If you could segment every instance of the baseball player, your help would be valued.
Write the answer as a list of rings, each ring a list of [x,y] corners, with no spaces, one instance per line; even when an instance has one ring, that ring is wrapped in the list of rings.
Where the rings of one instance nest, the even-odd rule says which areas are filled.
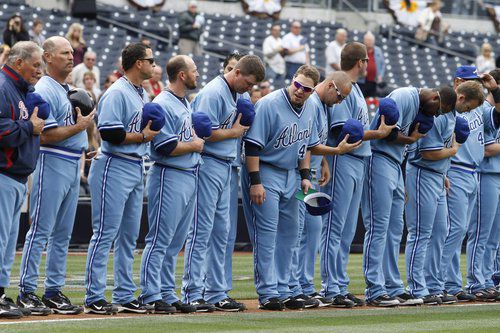
[[[467,245],[467,292],[475,294],[479,299],[484,293],[488,296],[485,300],[500,300],[500,294],[495,288],[491,280],[492,274],[493,254],[499,243],[499,224],[494,222],[500,220],[500,159],[498,147],[500,140],[499,115],[494,112],[492,122],[494,127],[484,126],[484,143],[485,157],[479,165],[477,171],[478,187],[476,200],[467,233],[468,238]],[[495,101],[500,102],[500,96],[495,97],[499,92],[491,91],[486,102],[495,106]],[[489,72],[498,85],[500,81],[500,68]],[[497,149],[495,152],[495,144]]]
[[[422,298],[423,304],[434,305],[456,303],[456,298],[452,295],[445,293],[439,283],[439,279],[442,251],[446,235],[448,213],[447,209],[446,192],[447,188],[446,173],[449,167],[451,157],[455,155],[468,136],[468,123],[460,117],[455,121],[456,113],[460,114],[467,111],[471,107],[476,107],[482,103],[482,92],[481,85],[475,82],[469,82],[458,87],[456,91],[441,90],[441,98],[445,105],[451,105],[453,100],[457,100],[454,109],[440,108],[443,115],[436,118],[433,126],[426,136],[416,143],[409,154],[406,170],[406,187],[407,199],[405,213],[408,232],[405,251],[406,273],[409,294],[416,298]]]
[[[50,115],[45,124],[44,130],[41,135],[41,144],[37,167],[33,176],[32,194],[30,198],[30,212],[32,223],[26,236],[20,268],[19,295],[17,301],[19,306],[30,309],[33,314],[43,315],[52,312],[62,314],[78,314],[84,311],[82,307],[73,305],[61,291],[65,283],[67,254],[75,217],[80,187],[80,158],[87,147],[87,137],[85,130],[93,123],[94,111],[84,117],[77,109],[78,116],[74,119],[72,105],[66,95],[70,88],[65,82],[73,67],[73,51],[69,41],[62,37],[56,36],[47,39],[43,45],[43,55],[47,68],[47,75],[43,76],[35,86],[36,90],[50,105]],[[45,292],[42,300],[35,294],[39,272],[40,258],[47,245]]]
[[[301,187],[305,193],[312,187],[309,178],[310,153],[307,149],[319,144],[315,122],[316,116],[312,108],[305,108],[304,103],[313,92],[319,78],[319,72],[312,66],[304,65],[297,70],[290,86],[270,93],[257,103],[254,123],[244,138],[246,158],[246,164],[242,171],[242,189],[245,217],[253,247],[255,284],[259,298],[260,308],[266,310],[299,309],[304,308],[304,301],[295,299],[292,295],[289,287],[292,253],[298,238],[298,225],[297,221],[298,203],[294,196],[298,186],[296,174],[297,165],[301,173]]]
[[[148,143],[159,133],[151,129],[151,120],[141,131],[142,109],[148,98],[141,86],[142,81],[151,78],[155,66],[152,51],[149,47],[139,43],[131,43],[122,50],[122,65],[126,74],[116,81],[103,95],[98,106],[98,128],[103,140],[100,153],[92,162],[88,178],[91,191],[93,235],[89,245],[86,268],[85,284],[86,288],[85,305],[85,313],[110,314],[122,311],[137,313],[145,313],[151,310],[150,306],[139,303],[134,296],[136,289],[132,275],[133,255],[139,232],[143,198],[143,164],[142,157],[148,152]],[[107,264],[110,249],[114,241],[114,278],[113,301],[117,306],[107,303],[104,294],[106,288]]]
[[[39,108],[28,110],[26,103],[27,95],[42,73],[42,51],[39,46],[32,42],[18,42],[11,49],[5,65],[0,69],[0,181],[1,185],[0,200],[0,318],[19,318],[32,312],[28,309],[18,309],[11,298],[6,297],[5,288],[9,287],[11,269],[14,259],[19,227],[21,210],[27,191],[27,178],[35,169],[40,143],[39,136],[42,131],[45,121],[38,116]]]
[[[385,122],[385,118],[375,130],[369,130],[368,108],[361,90],[357,83],[353,83],[352,90],[343,103],[336,105],[329,109],[328,120],[329,132],[329,145],[336,146],[339,142],[338,137],[346,121],[351,118],[360,121],[365,130],[361,147],[349,154],[328,157],[332,178],[326,188],[326,193],[332,197],[333,209],[326,215],[322,234],[320,251],[321,255],[320,266],[322,281],[322,295],[336,307],[346,307],[361,306],[366,303],[361,299],[348,292],[349,279],[347,275],[347,263],[350,251],[350,247],[356,230],[364,176],[365,158],[371,155],[369,140],[385,138],[396,125],[388,126]],[[341,68],[345,71],[352,82],[356,82],[360,78],[365,76],[368,59],[366,48],[362,43],[352,42],[345,45],[341,54]],[[381,107],[385,109],[384,103]]]
[[[170,84],[152,101],[159,104],[163,110],[166,121],[159,135],[154,138],[151,148],[151,159],[155,162],[149,172],[148,181],[148,205],[149,231],[146,237],[146,246],[142,255],[141,272],[141,293],[139,301],[155,306],[155,313],[192,312],[196,310],[192,305],[181,303],[175,294],[175,266],[176,258],[185,241],[194,216],[196,197],[198,168],[201,161],[200,153],[203,149],[204,140],[194,135],[191,121],[192,111],[189,103],[185,98],[188,90],[195,89],[199,75],[194,61],[189,56],[174,56],[168,62],[166,68]]]
[[[235,301],[228,297],[225,275],[225,257],[229,228],[229,214],[230,192],[225,190],[231,179],[231,166],[236,156],[238,139],[249,128],[240,123],[241,115],[236,116],[236,103],[240,95],[250,90],[252,86],[264,78],[265,70],[262,62],[258,56],[244,56],[229,73],[216,77],[205,86],[194,99],[192,106],[194,111],[202,111],[208,114],[212,123],[212,135],[205,144],[202,156],[204,163],[200,166],[199,177],[198,203],[195,222],[190,230],[186,244],[182,292],[183,302],[197,306],[206,307],[207,302],[214,305],[217,310],[224,311],[240,311],[245,309],[244,304]]]
[[[496,104],[493,106],[486,101],[476,108],[472,108],[460,115],[468,121],[470,129],[470,136],[451,160],[451,165],[447,174],[450,184],[450,189],[448,193],[448,208],[449,212],[448,231],[443,250],[441,262],[442,268],[441,273],[444,284],[442,289],[455,296],[460,301],[482,300],[486,301],[494,299],[495,296],[483,290],[471,288],[465,293],[462,289],[462,279],[460,269],[460,261],[461,247],[471,216],[478,188],[478,184],[476,172],[476,167],[480,165],[484,155],[485,132],[495,131],[499,126],[500,102],[500,91],[494,78],[488,74],[483,74],[480,78],[477,74],[477,69],[473,66],[461,66],[456,69],[454,84],[455,88],[467,80],[481,80],[484,87],[492,93]],[[467,256],[470,263],[475,263],[473,246],[468,246]],[[473,220],[470,224],[471,231],[479,225]]]
[[[364,224],[366,231],[364,241],[363,268],[367,287],[365,293],[367,303],[373,306],[385,307],[389,306],[422,304],[424,300],[414,298],[406,292],[398,270],[398,262],[400,243],[403,231],[404,189],[404,183],[401,165],[406,145],[414,143],[425,135],[433,124],[433,116],[437,114],[440,109],[449,109],[453,106],[440,99],[440,93],[438,89],[398,88],[387,96],[395,101],[400,113],[396,129],[386,138],[371,141],[371,149],[372,155],[368,158],[361,203]],[[370,126],[371,129],[377,128],[381,110],[379,108]]]
[[[316,292],[313,279],[316,258],[319,248],[322,225],[322,217],[310,215],[306,210],[305,203],[300,202],[298,219],[299,225],[299,237],[296,246],[293,250],[292,265],[289,285],[294,298],[303,301],[306,308],[319,306],[323,307],[331,304],[331,300],[327,299]],[[335,104],[341,103],[351,92],[352,85],[349,76],[340,71],[331,74],[315,87],[315,92],[306,100],[306,107],[312,108],[315,118],[320,145],[326,145],[328,134],[328,110]],[[330,170],[326,158],[321,156],[311,156],[311,173],[316,175],[314,185],[315,190],[319,190],[319,186],[324,186],[330,178]]]

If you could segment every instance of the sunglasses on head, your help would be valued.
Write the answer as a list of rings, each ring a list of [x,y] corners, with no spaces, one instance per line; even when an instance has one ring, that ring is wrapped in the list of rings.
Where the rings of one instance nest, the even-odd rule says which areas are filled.
[[[153,58],[141,58],[137,60],[147,61],[151,64],[155,63],[155,59]]]
[[[300,83],[299,82],[294,80],[293,83],[296,89],[302,89],[305,93],[309,93],[313,91],[315,89],[312,87],[305,86]]]
[[[343,101],[345,98],[346,100],[346,96],[342,95],[340,92],[340,91],[333,80],[332,79],[332,83],[336,91],[337,95],[337,99],[339,103]]]

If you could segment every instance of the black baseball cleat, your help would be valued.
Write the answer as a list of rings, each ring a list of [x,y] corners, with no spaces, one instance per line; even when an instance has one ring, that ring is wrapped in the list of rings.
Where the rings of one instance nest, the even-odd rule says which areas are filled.
[[[332,298],[332,304],[330,305],[331,307],[342,308],[353,308],[355,305],[354,301],[351,300],[346,297],[347,296],[342,295],[338,295]]]
[[[19,308],[26,308],[30,310],[32,315],[46,316],[52,313],[51,309],[46,306],[40,299],[38,296],[33,293],[21,293],[17,299],[17,304]]]
[[[118,307],[110,303],[103,299],[102,299],[92,303],[84,306],[84,312],[87,313],[107,315],[113,315],[117,313],[118,313]]]
[[[423,300],[423,304],[426,305],[441,305],[442,303],[442,298],[437,295],[428,295],[421,298]]]
[[[345,295],[346,298],[354,302],[356,307],[361,307],[366,305],[366,304],[365,300],[362,299],[357,297],[353,294],[351,293],[349,293]]]
[[[29,316],[31,315],[31,311],[27,308],[21,308],[10,298],[3,294],[4,295],[0,296],[0,303],[6,303],[3,305],[8,305],[11,310],[17,310],[21,312],[23,316]]]
[[[157,300],[146,304],[151,308],[151,312],[157,314],[173,314],[177,312],[177,307],[172,304],[167,303],[162,300]]]
[[[314,308],[319,307],[319,303],[320,304],[318,300],[308,296],[304,294],[301,294],[294,297],[294,298],[299,301],[303,301],[304,303],[304,308],[308,309],[309,308]]]
[[[399,306],[401,302],[397,299],[393,297],[391,297],[385,294],[378,297],[372,300],[367,300],[367,304],[371,306],[382,307],[392,307]]]
[[[401,306],[408,306],[421,305],[424,303],[422,298],[418,298],[412,296],[408,293],[405,292],[401,294],[396,296],[396,298],[400,303]]]
[[[487,302],[495,302],[496,300],[496,299],[495,295],[491,293],[484,289],[483,290],[479,290],[470,294],[475,296],[476,300],[475,298],[476,301]]]
[[[486,288],[485,291],[495,296],[495,301],[500,301],[500,291],[499,291],[496,289],[492,287],[490,288]]]
[[[290,297],[282,301],[285,307],[286,308],[292,310],[300,310],[305,308],[305,302],[300,300],[298,300],[294,297]]]
[[[74,305],[73,306],[71,302],[60,290],[57,294],[51,297],[46,297],[45,294],[42,298],[42,301],[47,307],[51,309],[53,313],[61,314],[74,315],[79,314],[83,312],[83,307]]]
[[[199,299],[189,303],[196,308],[196,312],[211,312],[215,311],[215,306],[212,304],[207,302],[203,299]]]
[[[445,291],[444,290],[442,294],[435,295],[441,298],[442,304],[447,305],[457,303],[458,301],[457,297],[449,294]]]
[[[178,312],[183,313],[192,313],[196,312],[196,307],[190,304],[184,303],[183,303],[179,300],[171,304],[176,308],[177,313]]]
[[[277,298],[270,298],[270,299],[263,303],[259,303],[259,309],[265,310],[276,311],[283,311],[284,309],[284,305],[282,301],[281,301]]]
[[[309,295],[310,298],[316,299],[319,303],[318,307],[326,307],[331,305],[332,303],[332,299],[328,299],[319,294],[320,293],[315,292],[315,293]]]
[[[236,312],[243,311],[247,308],[246,307],[243,303],[238,302],[228,297],[218,302],[214,303],[215,308],[217,311],[230,312]]]
[[[127,303],[121,304],[116,304],[116,306],[118,310],[118,312],[129,313],[133,313],[144,314],[148,313],[153,312],[154,308],[154,306],[147,304],[140,303],[137,299]]]
[[[458,303],[459,302],[472,302],[476,300],[476,296],[472,294],[465,293],[464,291],[461,291],[453,295],[457,298]]]
[[[6,301],[5,295],[3,295],[0,299],[0,318],[11,319],[18,319],[24,316],[20,309],[16,308],[12,308],[10,304]]]

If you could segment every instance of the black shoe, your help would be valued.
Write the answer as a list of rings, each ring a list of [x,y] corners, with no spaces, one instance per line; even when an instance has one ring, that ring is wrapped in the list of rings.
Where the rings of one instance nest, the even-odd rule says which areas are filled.
[[[229,312],[236,312],[243,311],[246,309],[246,305],[245,307],[244,304],[237,302],[234,300],[230,298],[226,298],[214,304],[216,310],[220,311]]]
[[[153,305],[146,304],[142,303],[137,300],[136,300],[131,301],[131,302],[123,304],[116,304],[118,311],[118,312],[143,314],[150,313],[155,309]]]
[[[365,300],[362,299],[357,297],[353,294],[351,293],[349,293],[345,295],[346,298],[354,302],[356,307],[361,307],[366,305],[366,304]]]
[[[447,305],[456,303],[458,301],[457,297],[454,296],[449,294],[445,291],[444,290],[442,294],[435,295],[441,298],[442,304]]]
[[[177,312],[177,307],[172,304],[167,303],[162,300],[158,300],[153,302],[148,303],[148,305],[151,309],[151,312],[157,314],[173,314]]]
[[[27,308],[22,308],[18,307],[16,303],[10,298],[3,294],[4,295],[0,296],[0,302],[6,303],[10,308],[12,310],[17,310],[21,312],[23,316],[29,316],[31,315],[31,311]]]
[[[406,306],[421,305],[424,303],[422,298],[418,298],[411,296],[408,292],[407,294],[406,292],[396,296],[396,298],[400,303],[401,306]]]
[[[6,300],[5,295],[3,295],[0,299],[0,318],[11,319],[18,319],[24,316],[23,315],[23,314],[19,309],[15,308],[11,308],[11,306]]]
[[[63,294],[59,291],[57,294],[51,297],[46,297],[45,294],[42,298],[43,303],[55,313],[62,314],[74,315],[79,314],[83,312],[83,307],[72,305],[70,300]]]
[[[316,292],[310,295],[309,296],[309,297],[317,300],[319,304],[319,307],[326,307],[331,305],[332,303],[332,299],[328,299],[320,295],[320,294]]]
[[[294,297],[294,298],[299,301],[303,301],[304,303],[304,308],[314,308],[319,307],[319,303],[320,304],[318,300],[310,297],[304,294],[301,294]]]
[[[487,288],[484,290],[495,296],[495,301],[500,301],[500,292],[496,289],[492,287],[493,288]]]
[[[484,289],[482,290],[480,290],[470,294],[473,295],[477,298],[474,300],[478,301],[487,302],[495,302],[496,300],[496,299],[495,295],[491,293]]]
[[[26,308],[30,310],[32,315],[46,316],[52,313],[51,309],[50,309],[42,302],[38,296],[33,293],[23,293],[18,296],[17,301],[17,305],[21,308]]]
[[[441,297],[437,295],[428,295],[421,298],[423,300],[423,304],[428,305],[441,305],[442,303]]]
[[[331,307],[342,308],[351,308],[355,306],[355,305],[354,301],[351,300],[346,297],[347,296],[342,295],[338,295],[332,298],[332,304],[330,305]]]
[[[211,312],[215,311],[215,307],[213,304],[209,303],[208,303],[203,299],[199,299],[197,300],[190,303],[190,304],[196,308],[196,312]]]
[[[304,308],[305,306],[305,302],[297,299],[293,297],[290,297],[282,301],[285,307],[285,308],[293,310],[299,310]]]
[[[107,302],[106,300],[102,299],[92,303],[84,306],[84,312],[87,313],[99,314],[108,315],[112,315],[117,314],[118,310],[117,306]]]
[[[183,304],[180,300],[173,303],[172,304],[176,309],[177,312],[184,313],[191,313],[196,312],[196,307],[190,304],[184,303]]]
[[[270,299],[263,303],[259,303],[259,309],[265,310],[276,311],[283,311],[284,309],[284,305],[282,301],[281,301],[277,298],[270,298]]]
[[[368,305],[379,307],[392,307],[399,306],[401,302],[397,299],[393,297],[391,297],[387,295],[382,295],[374,299],[367,302]]]
[[[457,299],[458,302],[472,302],[476,300],[476,296],[472,294],[465,293],[464,291],[460,291],[454,295]]]
[[[241,302],[239,302],[230,297],[228,297],[228,299],[237,303],[240,304],[240,310],[241,308],[240,312],[241,311],[247,310],[247,308],[245,304]]]

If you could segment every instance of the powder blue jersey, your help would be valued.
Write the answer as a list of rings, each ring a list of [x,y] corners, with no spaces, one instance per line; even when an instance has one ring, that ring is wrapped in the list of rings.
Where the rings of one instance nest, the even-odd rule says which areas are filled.
[[[192,105],[193,111],[203,111],[208,115],[212,123],[212,130],[223,129],[231,129],[236,116],[236,101],[241,95],[231,91],[227,82],[223,76],[217,76],[204,87],[197,95],[193,101]],[[216,142],[211,142],[207,141],[204,146],[204,152],[224,158],[235,159],[237,152],[237,137]]]
[[[390,93],[387,97],[392,98],[396,103],[400,112],[400,116],[397,125],[399,132],[406,136],[410,135],[409,130],[410,126],[414,120],[418,112],[420,104],[419,99],[419,89],[406,87],[404,88],[399,88]],[[403,161],[406,145],[392,141],[388,141],[384,139],[379,139],[377,140],[371,140],[371,146],[372,150],[377,150],[382,151],[392,157],[401,164]],[[378,120],[380,116],[378,110],[370,126],[372,130],[377,129]]]
[[[489,157],[485,157],[479,166],[478,171],[485,173],[500,173],[500,154]],[[494,129],[492,125],[492,127],[485,128],[484,138],[485,136],[485,143],[484,141],[485,146],[496,143],[500,145],[500,128]],[[494,115],[494,109],[491,110],[491,117],[495,116]],[[494,124],[493,118],[491,120],[492,124]]]
[[[329,109],[320,99],[319,95],[315,92],[306,100],[305,107],[307,108],[311,108],[313,113],[315,116],[315,124],[318,135],[319,143],[325,145],[327,144],[328,134],[328,123],[327,114]],[[311,155],[311,169],[315,169],[319,171],[321,167],[321,163],[323,156],[317,155]]]
[[[435,118],[434,125],[424,138],[419,139],[416,143],[412,145],[412,150],[409,154],[408,160],[410,163],[442,173],[446,173],[450,164],[450,158],[440,159],[442,160],[428,160],[423,158],[421,152],[428,151],[440,150],[444,148],[451,148],[453,141],[452,142],[455,125],[455,112],[450,112]]]
[[[141,133],[142,107],[150,100],[144,91],[141,95],[134,85],[124,77],[121,77],[104,93],[98,105],[98,130],[117,129],[122,129],[129,133]],[[121,153],[138,156],[144,156],[148,151],[148,144],[143,143],[125,144],[116,145],[103,140],[101,148],[103,152],[114,153]]]
[[[176,168],[184,169],[189,168],[193,168],[200,164],[201,158],[199,153],[193,152],[177,156],[165,156],[155,150],[166,144],[173,142],[191,142],[193,138],[193,132],[191,118],[192,111],[189,102],[186,101],[187,106],[169,91],[163,90],[152,102],[160,104],[165,112],[166,122],[158,135],[152,141],[150,156],[153,161]]]
[[[483,159],[484,155],[484,146],[487,140],[484,133],[492,133],[496,130],[494,124],[493,118],[495,109],[492,105],[485,101],[482,105],[468,112],[459,115],[468,121],[470,130],[470,134],[467,140],[460,148],[457,153],[452,159],[452,163],[459,163],[477,167]]]
[[[352,118],[360,121],[366,131],[370,128],[368,109],[365,99],[357,83],[353,83],[351,92],[344,101],[329,108],[330,111],[329,118],[330,129],[343,126],[347,120]],[[356,156],[365,157],[371,155],[370,142],[368,141],[363,141],[359,147],[350,153],[351,154]],[[330,133],[329,143],[333,146],[338,146],[338,138],[333,138]]]
[[[257,102],[256,107],[256,115],[252,126],[244,138],[245,141],[253,143],[261,148],[259,156],[261,161],[283,169],[291,170],[297,168],[297,161],[304,158],[307,152],[307,148],[312,147],[319,144],[317,129],[315,125],[315,115],[312,108],[304,106],[298,112],[294,110],[291,104],[287,93],[285,89],[280,89],[269,94]]]
[[[76,125],[73,116],[72,106],[67,96],[67,90],[59,83],[49,76],[45,75],[39,80],[35,86],[35,91],[42,96],[50,106],[50,113],[45,123],[44,130],[51,128]],[[54,144],[56,146],[73,150],[83,150],[87,148],[88,144],[86,131],[83,131]]]
[[[232,162],[232,166],[235,167],[241,167],[242,163],[241,164],[242,154],[242,139],[240,138],[238,138],[237,143],[237,151],[235,160]],[[245,93],[240,95],[239,98],[248,99],[246,100],[251,100],[248,92]]]

